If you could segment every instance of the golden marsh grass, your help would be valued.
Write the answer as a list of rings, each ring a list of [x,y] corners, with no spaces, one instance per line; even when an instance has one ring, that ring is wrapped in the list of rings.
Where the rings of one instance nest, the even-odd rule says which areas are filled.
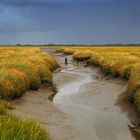
[[[1,47],[0,50],[0,94],[1,98],[7,99],[11,99],[22,96],[22,94],[24,94],[26,90],[31,89],[35,90],[39,89],[41,85],[43,82],[50,83],[52,82],[52,76],[51,71],[52,71],[58,67],[58,65],[56,61],[50,54],[42,52],[39,48],[7,48]]]

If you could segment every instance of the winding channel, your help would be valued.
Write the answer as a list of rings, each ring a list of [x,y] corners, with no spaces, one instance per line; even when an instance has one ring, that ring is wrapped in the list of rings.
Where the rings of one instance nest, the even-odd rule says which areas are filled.
[[[117,99],[119,95],[125,91],[127,86],[127,82],[121,79],[109,78],[105,77],[101,78],[97,78],[98,72],[95,68],[87,68],[83,66],[79,66],[74,63],[71,56],[69,56],[68,59],[70,63],[68,66],[62,66],[62,72],[68,75],[77,75],[77,79],[63,86],[57,87],[59,88],[58,92],[54,98],[53,101],[56,106],[70,117],[74,123],[74,126],[78,132],[76,137],[73,138],[73,140],[136,140],[135,136],[131,132],[127,124],[129,120],[126,114],[121,111],[120,107],[115,105]],[[63,64],[64,57],[65,56],[61,57],[58,63]]]

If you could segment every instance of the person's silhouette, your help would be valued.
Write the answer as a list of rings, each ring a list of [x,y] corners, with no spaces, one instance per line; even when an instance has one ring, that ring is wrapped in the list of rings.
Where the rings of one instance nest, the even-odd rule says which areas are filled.
[[[68,60],[66,56],[65,58],[65,65],[69,64],[68,63]]]

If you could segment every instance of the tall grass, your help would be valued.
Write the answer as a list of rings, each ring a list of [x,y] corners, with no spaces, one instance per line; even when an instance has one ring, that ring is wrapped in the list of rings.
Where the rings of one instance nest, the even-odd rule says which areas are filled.
[[[7,99],[11,99],[16,98],[22,96],[25,92],[25,91],[29,89],[36,90],[40,88],[42,83],[46,82],[47,84],[52,83],[52,75],[51,71],[55,70],[58,66],[57,62],[56,61],[51,55],[47,53],[41,52],[39,48],[6,48],[2,47],[4,48],[0,48],[0,94],[1,98]]]
[[[82,61],[86,60],[90,58],[92,54],[92,51],[88,50],[76,50],[75,52],[74,50],[73,57],[73,58],[77,60]]]

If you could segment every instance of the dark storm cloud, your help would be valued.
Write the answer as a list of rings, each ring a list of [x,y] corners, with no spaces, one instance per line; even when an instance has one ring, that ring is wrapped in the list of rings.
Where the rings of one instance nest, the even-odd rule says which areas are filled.
[[[140,2],[139,0],[0,0],[0,43],[7,44],[7,42],[12,43],[31,43],[35,44],[48,43],[88,43],[86,44],[95,43],[99,44],[108,43],[125,43],[138,42],[140,34],[140,27],[139,29],[140,21],[139,17],[140,15],[140,10],[139,6]]]
[[[0,4],[7,5],[17,6],[21,6],[32,5],[30,6],[38,5],[42,5],[47,4],[50,2],[39,0],[1,0],[0,3]]]
[[[17,8],[26,7],[53,7],[57,5],[55,2],[46,1],[36,0],[32,1],[34,0],[1,0],[0,2],[0,6],[1,5],[9,7]]]
[[[58,0],[60,1],[56,0],[1,0],[0,3],[1,4],[5,5],[9,6],[7,5],[12,6],[16,6],[14,7],[19,6],[33,6],[31,7],[36,6],[48,6],[62,4],[64,4],[77,3],[81,1],[77,0],[74,1],[70,0]],[[84,2],[83,0],[82,2]]]
[[[130,2],[135,3],[135,2],[139,3],[139,1],[137,0],[1,0],[0,3],[0,4],[13,6],[33,6],[31,7],[36,6],[48,6],[62,4],[73,4],[88,3],[104,3],[108,2],[127,3],[132,3]]]

